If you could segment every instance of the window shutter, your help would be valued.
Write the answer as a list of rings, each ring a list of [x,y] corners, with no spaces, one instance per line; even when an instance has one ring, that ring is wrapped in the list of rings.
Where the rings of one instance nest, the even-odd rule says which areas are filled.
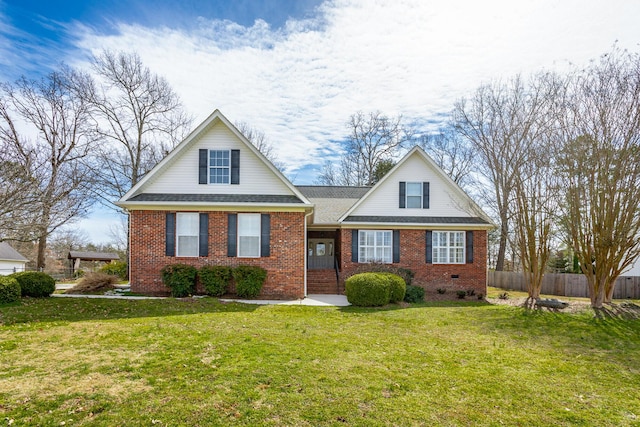
[[[399,263],[400,261],[400,230],[393,230],[392,237],[392,258],[393,256],[392,262],[395,263]]]
[[[466,263],[473,263],[473,231],[466,231]]]
[[[261,214],[261,248],[260,257],[270,257],[270,214]]]
[[[358,251],[359,243],[358,238],[359,234],[357,229],[353,229],[352,232],[352,241],[351,250],[352,254],[351,259],[352,262],[357,263],[358,261]]]
[[[400,182],[399,185],[399,208],[405,208],[406,206],[406,182]]]
[[[427,230],[425,234],[426,244],[426,263],[431,264],[432,260],[433,234],[431,230]]]
[[[171,212],[166,212],[165,237],[165,256],[175,256],[175,243],[176,235],[175,237],[176,225],[176,214]]]
[[[236,185],[240,183],[240,150],[231,150],[231,160],[230,183]]]
[[[429,209],[429,190],[430,190],[429,186],[429,182],[423,182],[422,188],[423,190],[423,209]]]
[[[208,257],[208,227],[209,223],[208,219],[209,219],[208,213],[200,213],[199,218],[199,256],[204,257]]]
[[[237,257],[237,214],[228,214],[228,221],[227,244],[227,257]]]
[[[199,184],[208,184],[208,149],[199,149]]]

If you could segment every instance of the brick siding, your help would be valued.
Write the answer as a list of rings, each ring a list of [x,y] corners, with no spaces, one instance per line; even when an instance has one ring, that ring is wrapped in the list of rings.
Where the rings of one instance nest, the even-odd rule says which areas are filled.
[[[414,230],[402,229],[400,233],[400,262],[391,265],[412,270],[415,274],[413,284],[424,288],[427,294],[435,293],[438,288],[447,289],[449,295],[454,295],[457,290],[472,290],[477,294],[486,295],[487,287],[487,232],[483,230],[473,230],[473,244],[474,252],[473,263],[465,264],[427,264],[425,255],[426,241],[426,235],[425,230]],[[351,262],[351,252],[352,230],[344,228],[341,232],[341,250],[343,255],[341,265],[341,278],[342,282],[363,265]]]
[[[166,211],[131,211],[130,216],[131,223],[130,250],[131,257],[130,270],[131,292],[154,295],[166,295],[170,291],[162,282],[160,271],[165,265],[179,263],[192,265],[198,268],[205,265],[225,265],[229,266],[246,265],[259,266],[267,270],[267,278],[262,290],[260,297],[271,298],[300,298],[304,296],[304,212],[269,212],[271,216],[270,233],[271,252],[269,257],[255,258],[227,257],[227,216],[228,212],[209,212],[209,257],[185,257],[165,256],[165,219]],[[199,285],[196,293],[204,293]]]

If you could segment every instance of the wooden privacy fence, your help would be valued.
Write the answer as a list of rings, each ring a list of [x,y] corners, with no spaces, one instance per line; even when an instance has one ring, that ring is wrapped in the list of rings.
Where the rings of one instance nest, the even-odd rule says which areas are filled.
[[[587,281],[585,277],[580,274],[553,274],[549,273],[544,276],[541,292],[541,294],[576,297],[589,297]],[[490,271],[488,274],[488,286],[494,287],[507,290],[515,290],[527,292],[527,287],[524,274],[519,272]],[[640,299],[640,277],[634,276],[620,276],[616,281],[613,299]]]

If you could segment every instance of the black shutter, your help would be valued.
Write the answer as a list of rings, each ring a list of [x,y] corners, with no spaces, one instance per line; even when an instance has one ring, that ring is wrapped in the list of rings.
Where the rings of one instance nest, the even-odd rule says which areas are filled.
[[[270,257],[270,214],[261,214],[261,250],[260,257]]]
[[[466,263],[473,263],[473,231],[466,231]]]
[[[392,243],[392,249],[393,255],[392,253],[393,258],[392,262],[395,263],[399,263],[400,261],[400,230],[393,230]]]
[[[358,249],[359,243],[358,238],[359,234],[357,229],[353,229],[352,232],[352,241],[351,250],[352,254],[351,259],[352,262],[357,263],[358,261]]]
[[[233,257],[237,256],[237,214],[228,214],[228,221],[227,244],[227,257]]]
[[[199,218],[199,256],[204,257],[208,257],[208,227],[209,223],[208,219],[209,219],[208,213],[200,213]]]
[[[236,185],[240,183],[240,150],[231,150],[231,160],[230,183]]]
[[[431,264],[432,262],[433,234],[431,230],[427,230],[425,234],[426,244],[426,263]]]
[[[406,182],[400,182],[399,185],[399,208],[405,208],[406,206]]]
[[[208,149],[199,149],[199,184],[208,184]]]
[[[165,241],[165,256],[175,256],[175,243],[176,235],[175,237],[176,225],[176,214],[171,212],[166,212]]]
[[[422,188],[423,190],[423,209],[429,209],[429,182],[423,182]]]

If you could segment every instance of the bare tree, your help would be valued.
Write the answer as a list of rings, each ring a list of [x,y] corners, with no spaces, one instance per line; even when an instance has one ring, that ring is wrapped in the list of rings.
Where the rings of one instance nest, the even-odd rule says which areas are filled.
[[[279,159],[276,153],[273,145],[268,139],[265,133],[251,126],[245,122],[240,122],[235,124],[236,128],[278,169],[283,172],[285,166]]]
[[[408,142],[412,140],[414,132],[402,124],[402,116],[389,117],[378,111],[367,114],[359,112],[352,115],[347,124],[349,135],[345,143],[345,152],[341,160],[339,170],[332,165],[325,163],[318,179],[321,184],[340,185],[372,186],[377,180],[376,169],[379,163],[384,161],[393,162]],[[338,172],[331,177],[331,172]]]
[[[4,128],[14,130],[3,134],[6,138],[4,145],[20,165],[32,187],[28,191],[32,202],[33,211],[24,211],[33,215],[29,234],[18,237],[22,239],[37,239],[38,245],[36,268],[44,268],[47,237],[58,228],[85,214],[92,202],[90,197],[93,176],[85,161],[88,156],[91,143],[89,125],[89,104],[73,89],[79,85],[86,85],[89,79],[87,75],[63,66],[60,71],[53,72],[38,82],[21,78],[13,85],[4,85],[2,89],[7,108],[3,116]],[[22,121],[36,137],[31,143],[16,132],[16,120]]]
[[[179,98],[165,79],[153,73],[142,62],[138,54],[130,53],[104,51],[93,58],[92,69],[98,80],[97,87],[88,86],[83,88],[84,95],[94,108],[95,131],[105,143],[101,145],[98,155],[101,184],[100,198],[109,206],[121,197],[133,186],[184,137],[191,123],[191,118],[186,115]]]
[[[470,177],[474,163],[474,153],[469,143],[456,132],[452,125],[441,129],[438,133],[421,136],[419,144],[448,175],[455,182],[462,187],[466,187],[469,185]]]
[[[509,206],[512,199],[515,182],[515,173],[525,160],[523,147],[530,134],[538,111],[539,103],[531,100],[520,75],[505,83],[498,82],[482,85],[470,100],[461,99],[454,105],[453,118],[455,129],[471,144],[479,171],[493,187],[493,196],[486,200],[495,211],[500,224],[500,242],[495,268],[499,271],[503,270],[509,234],[510,211]]]
[[[583,272],[588,281],[592,307],[600,309],[612,299],[616,278],[640,256],[640,55],[613,48],[612,52],[604,55],[585,69],[572,76],[566,95],[558,104],[559,137],[565,145],[560,154],[560,171],[566,191],[566,221],[570,240]]]

